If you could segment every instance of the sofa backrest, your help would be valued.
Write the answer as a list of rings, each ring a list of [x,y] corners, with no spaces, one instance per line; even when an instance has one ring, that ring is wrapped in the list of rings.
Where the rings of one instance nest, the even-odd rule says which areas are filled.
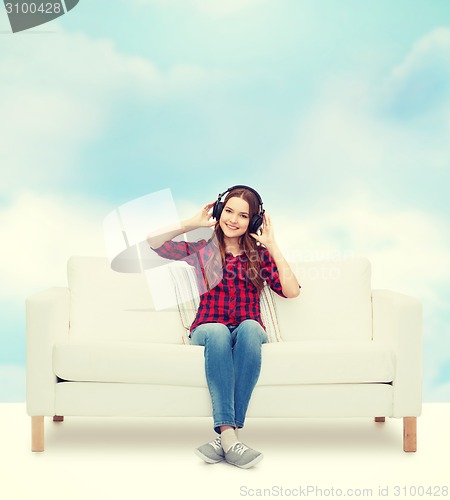
[[[140,341],[166,343],[182,343],[184,331],[177,307],[163,310],[155,310],[144,273],[121,273],[111,270],[108,259],[99,257],[77,257],[68,259],[68,282],[71,296],[70,335],[77,338],[97,340]],[[294,299],[284,299],[273,293],[281,336],[284,341],[309,340],[366,340],[372,337],[371,273],[369,260],[362,258],[345,259],[291,264],[302,287],[300,296]]]
[[[292,299],[285,299],[274,294],[278,321],[283,341],[312,340],[371,340],[372,334],[371,266],[367,259],[355,257],[293,264],[292,268],[302,287],[299,297]]]
[[[169,310],[155,311],[151,294],[144,275],[139,273],[120,273],[112,270],[107,258],[74,256],[68,260],[68,284],[71,298],[70,323],[69,335],[80,339],[159,342],[164,343],[182,343],[183,329],[176,307]]]

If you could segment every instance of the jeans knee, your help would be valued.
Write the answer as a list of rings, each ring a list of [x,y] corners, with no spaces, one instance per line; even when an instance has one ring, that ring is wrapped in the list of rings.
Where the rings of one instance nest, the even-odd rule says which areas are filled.
[[[258,330],[256,331],[263,330],[262,327],[259,322],[253,319],[246,319],[240,324],[246,328],[244,329],[254,330]]]
[[[210,324],[208,325],[212,325],[207,329],[206,334],[205,343],[208,343],[209,346],[222,347],[231,347],[232,339],[231,333],[229,329],[224,325],[219,323]]]
[[[218,323],[205,323],[200,325],[193,330],[191,334],[191,345],[200,345],[205,346],[208,340],[211,345],[212,342],[216,342],[220,344],[226,344],[228,337],[231,337],[230,331],[225,325]]]
[[[239,338],[249,343],[257,345],[266,342],[267,338],[267,334],[262,327],[256,320],[249,319],[243,321],[240,326],[240,330],[238,334]]]

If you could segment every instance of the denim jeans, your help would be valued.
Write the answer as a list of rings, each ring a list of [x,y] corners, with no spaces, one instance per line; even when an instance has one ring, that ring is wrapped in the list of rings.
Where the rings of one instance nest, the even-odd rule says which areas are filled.
[[[200,325],[191,332],[191,345],[200,345],[205,346],[204,352],[206,377],[211,397],[215,432],[220,433],[220,426],[227,425],[236,428],[242,428],[252,392],[259,377],[261,366],[261,345],[267,341],[267,334],[259,323],[254,320],[245,320],[237,326],[228,327],[220,323],[207,323]]]

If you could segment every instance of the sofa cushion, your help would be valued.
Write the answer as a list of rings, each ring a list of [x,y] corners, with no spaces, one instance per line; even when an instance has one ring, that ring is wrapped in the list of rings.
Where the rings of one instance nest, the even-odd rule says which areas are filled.
[[[296,263],[292,264],[292,268],[302,286],[299,298],[287,299],[274,295],[281,335],[284,341],[314,340],[372,340],[372,332],[371,268],[368,259],[354,257],[323,261]]]
[[[263,345],[263,358],[261,372],[259,381],[260,385],[324,384],[335,383],[389,383],[393,381],[395,370],[395,353],[384,344],[372,341],[300,341],[298,342],[285,342],[267,345]]]
[[[143,343],[137,342],[94,342],[74,340],[55,344],[53,351],[53,368],[56,375],[64,380],[86,382],[108,382],[207,387],[204,366],[204,348],[200,346]],[[258,385],[272,386],[276,385],[391,382],[394,376],[395,360],[393,353],[383,345],[372,341],[362,342],[286,342],[263,344],[262,349],[262,366]]]
[[[204,384],[204,364],[203,349],[193,346],[171,344],[139,342],[107,342],[75,340],[67,342],[55,344],[53,350],[53,365],[54,373],[60,378],[71,381],[113,382],[128,383],[146,383],[164,385],[200,386]]]

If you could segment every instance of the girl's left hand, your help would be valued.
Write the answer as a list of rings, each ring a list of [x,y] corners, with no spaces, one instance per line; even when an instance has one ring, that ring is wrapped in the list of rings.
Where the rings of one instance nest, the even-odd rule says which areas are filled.
[[[260,235],[253,233],[249,233],[252,237],[267,248],[274,244],[275,241],[274,236],[272,223],[270,217],[265,213],[263,217],[263,225],[261,226]]]

